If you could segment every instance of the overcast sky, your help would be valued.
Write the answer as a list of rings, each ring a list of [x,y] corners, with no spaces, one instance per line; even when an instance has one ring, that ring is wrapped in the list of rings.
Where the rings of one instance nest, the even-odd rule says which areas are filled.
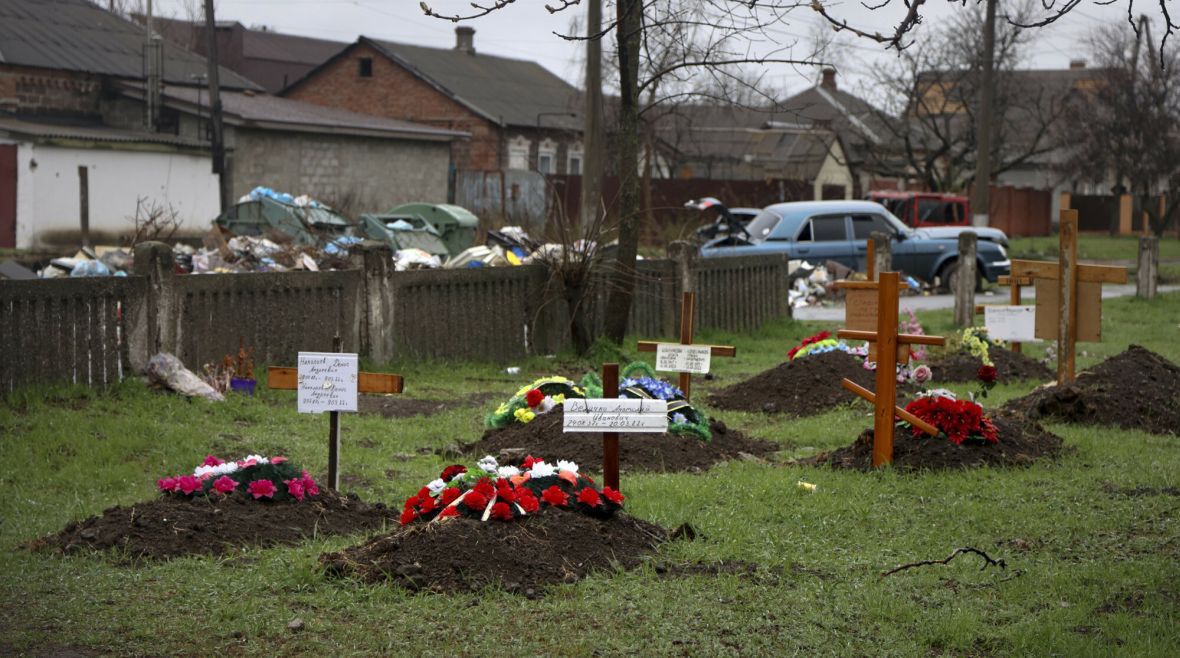
[[[414,44],[449,48],[454,45],[454,23],[424,16],[417,0],[216,0],[216,19],[239,21],[249,26],[264,25],[281,32],[349,42],[361,35]],[[581,78],[579,49],[582,45],[558,38],[553,32],[567,33],[571,18],[585,10],[578,6],[553,16],[543,8],[547,0],[520,0],[515,4],[466,24],[476,28],[475,43],[478,52],[536,61],[576,85]],[[1106,7],[1087,0],[1054,25],[1038,30],[1028,49],[1027,68],[1067,68],[1071,59],[1085,57],[1088,34],[1105,23],[1126,22],[1127,0],[1118,0]],[[853,91],[864,88],[871,66],[889,56],[881,46],[865,39],[848,38],[840,73],[841,87]],[[905,9],[900,0],[893,0],[890,7],[874,11],[866,10],[858,0],[827,0],[829,11],[857,26],[865,25],[887,33]],[[804,52],[808,36],[817,26],[817,15],[805,7],[793,11],[769,36],[784,48],[798,42],[797,53]],[[807,67],[772,65],[764,79],[792,94],[814,84],[819,72]],[[962,10],[957,3],[930,0],[926,24],[919,26],[914,35],[919,39],[949,13]],[[201,3],[195,0],[155,0],[156,12],[181,17]],[[470,12],[470,0],[428,0],[428,4],[442,14]],[[1159,9],[1151,2],[1139,1],[1154,19]],[[1066,0],[1036,0],[1037,4],[1055,2],[1060,5]]]

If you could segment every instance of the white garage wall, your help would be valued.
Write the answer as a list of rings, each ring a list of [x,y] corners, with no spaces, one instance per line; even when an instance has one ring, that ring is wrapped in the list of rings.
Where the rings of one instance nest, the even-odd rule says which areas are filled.
[[[80,244],[79,166],[89,166],[90,230],[93,244],[120,244],[120,237],[132,234],[137,199],[141,197],[174,207],[183,221],[180,234],[201,235],[207,231],[211,221],[219,212],[217,177],[211,173],[210,157],[167,152],[47,146],[23,142],[18,149],[17,194],[17,248],[32,248]]]

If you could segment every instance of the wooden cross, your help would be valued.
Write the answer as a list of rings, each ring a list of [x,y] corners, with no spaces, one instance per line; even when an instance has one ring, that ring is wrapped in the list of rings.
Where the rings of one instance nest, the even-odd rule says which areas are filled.
[[[358,372],[357,393],[394,394],[402,393],[404,389],[404,379],[399,375],[379,373]],[[339,468],[340,424],[339,411],[329,411],[328,462],[328,474],[327,487],[339,491]],[[281,390],[297,390],[299,386],[297,368],[272,366],[268,368],[267,384],[269,388]],[[334,341],[334,351],[340,351],[341,347],[338,335]]]
[[[876,392],[871,392],[846,378],[841,382],[844,388],[874,404],[874,439],[872,451],[872,465],[876,467],[892,462],[895,415],[933,436],[938,434],[938,429],[896,405],[896,371],[898,360],[909,361],[909,346],[913,344],[943,345],[945,341],[941,336],[898,334],[898,292],[899,276],[897,272],[881,272],[877,282],[843,282],[847,284],[858,284],[851,289],[861,291],[876,289],[876,331],[869,331],[855,328],[838,330],[837,336],[841,338],[870,341],[876,348]],[[850,316],[846,321],[852,319],[854,311],[845,307]]]
[[[1078,215],[1076,210],[1062,210],[1060,216],[1060,246],[1058,263],[1012,259],[1011,272],[1012,277],[1032,279],[1036,287],[1036,338],[1057,339],[1057,383],[1062,384],[1074,381],[1076,345],[1078,341],[1098,343],[1101,339],[1101,283],[1127,283],[1126,267],[1077,264]]]
[[[683,292],[681,315],[680,345],[693,345],[696,292]],[[736,357],[736,346],[709,345],[711,356]],[[681,372],[679,376],[679,386],[683,393],[686,400],[690,399],[691,385],[691,373]],[[657,352],[661,343],[653,341],[639,341],[636,348],[641,352]],[[607,377],[604,373],[604,385]]]
[[[603,469],[604,485],[620,491],[619,460],[619,432],[603,432]],[[619,368],[617,363],[604,363],[602,372],[603,384],[603,398],[608,399],[618,399]]]
[[[1013,306],[1017,306],[1021,305],[1022,297],[1022,287],[1033,285],[1033,279],[1030,277],[1014,276],[1001,276],[997,278],[997,283],[1002,286],[1006,285],[1010,287],[1010,298],[1009,305]],[[1022,353],[1022,343],[1015,341],[1010,341],[1011,350],[1015,353]],[[976,305],[975,310],[975,314],[985,314],[987,306],[983,305]]]

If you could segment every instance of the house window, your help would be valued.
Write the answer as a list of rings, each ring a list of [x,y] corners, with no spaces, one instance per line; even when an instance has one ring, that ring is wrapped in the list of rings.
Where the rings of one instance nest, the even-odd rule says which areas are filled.
[[[556,163],[557,147],[556,143],[549,139],[545,139],[540,144],[538,148],[537,170],[543,174],[552,174],[556,173]]]
[[[529,169],[529,161],[530,141],[522,136],[516,136],[508,143],[508,168],[512,169],[525,170]]]
[[[569,146],[567,154],[567,175],[581,175],[583,166],[584,151],[580,142]]]
[[[358,72],[360,77],[372,77],[372,58],[360,58],[358,61]]]

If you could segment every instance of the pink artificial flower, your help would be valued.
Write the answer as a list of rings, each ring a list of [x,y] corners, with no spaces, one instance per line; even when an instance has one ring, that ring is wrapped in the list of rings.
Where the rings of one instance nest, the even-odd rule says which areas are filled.
[[[288,489],[288,493],[298,501],[303,501],[305,490],[303,480],[299,479],[291,479],[284,481]]]
[[[191,475],[186,475],[179,478],[177,482],[177,488],[186,495],[191,495],[196,492],[201,491],[203,487],[202,481],[196,477]]]
[[[213,483],[213,489],[217,492],[223,494],[227,494],[233,491],[236,487],[238,483],[227,476],[223,475]]]
[[[207,455],[203,463],[204,466],[218,466],[224,464],[224,461],[220,459],[213,455]]]
[[[276,490],[275,485],[269,480],[263,479],[261,480],[255,480],[249,483],[247,491],[257,500],[263,497],[272,498]]]
[[[271,464],[279,464],[289,460],[288,458],[281,456],[274,456],[269,459]]]
[[[158,480],[157,483],[158,490],[161,492],[171,492],[176,490],[178,482],[177,477],[166,477]]]
[[[301,478],[304,489],[307,495],[312,496],[318,495],[319,491],[317,483],[309,476],[306,470],[303,470]]]

